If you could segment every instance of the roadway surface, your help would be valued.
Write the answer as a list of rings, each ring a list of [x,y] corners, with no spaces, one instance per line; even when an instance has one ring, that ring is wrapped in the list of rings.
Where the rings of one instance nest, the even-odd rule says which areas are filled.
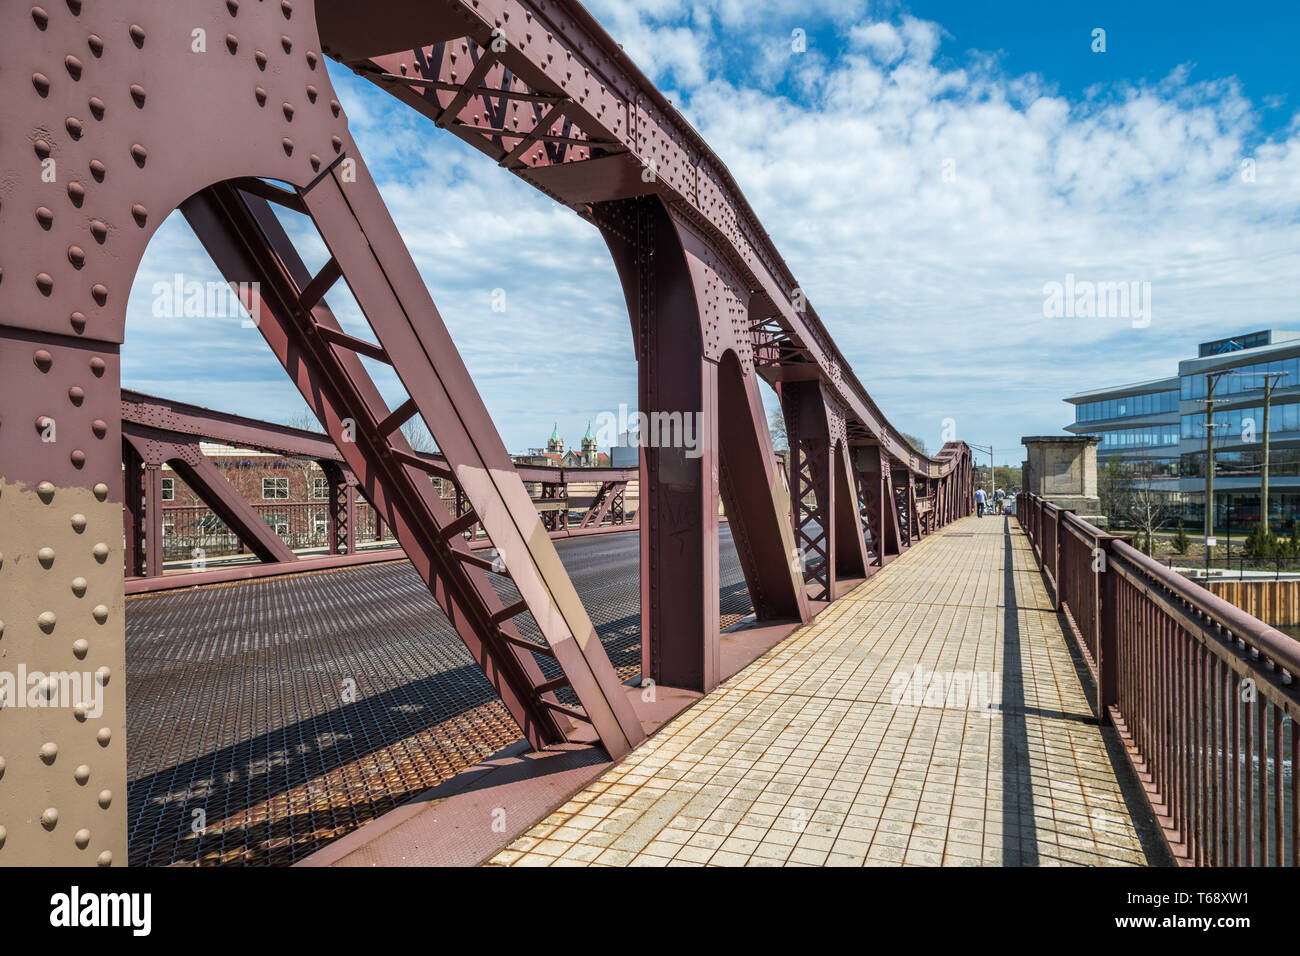
[[[135,865],[290,864],[519,739],[515,724],[410,565],[403,561],[144,595],[127,601],[127,729],[130,862]],[[632,532],[559,541],[555,543],[620,678],[636,676],[640,664],[638,535]],[[753,611],[728,528],[720,528],[722,627],[729,626]]]

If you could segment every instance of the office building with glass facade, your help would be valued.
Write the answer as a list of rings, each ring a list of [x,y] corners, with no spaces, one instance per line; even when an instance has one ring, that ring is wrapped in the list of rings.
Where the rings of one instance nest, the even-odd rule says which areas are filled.
[[[1209,387],[1214,382],[1213,408],[1216,524],[1245,529],[1259,521],[1263,426],[1263,388],[1271,380],[1275,386],[1270,405],[1270,517],[1275,529],[1287,528],[1300,514],[1300,331],[1265,330],[1199,344],[1197,357],[1179,361],[1177,377],[1082,392],[1064,399],[1075,409],[1075,419],[1065,430],[1100,437],[1098,465],[1113,457],[1152,481],[1152,489],[1171,495],[1190,527],[1203,523]]]

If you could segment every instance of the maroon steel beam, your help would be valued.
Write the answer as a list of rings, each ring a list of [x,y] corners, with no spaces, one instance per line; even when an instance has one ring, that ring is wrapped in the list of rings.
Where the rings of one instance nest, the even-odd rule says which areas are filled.
[[[638,518],[641,527],[642,671],[655,682],[707,692],[719,681],[718,503],[725,507],[758,617],[803,620],[809,616],[800,581],[790,562],[796,551],[789,526],[789,495],[776,469],[745,328],[708,321],[721,296],[733,313],[747,309],[748,293],[692,229],[654,198],[606,204],[594,212],[618,270],[629,309],[638,363],[638,408],[651,434],[641,436]]]
[[[265,562],[291,562],[296,560],[295,554],[201,451],[197,441],[185,440],[174,442],[154,430],[124,422],[123,427],[124,439],[144,461],[148,485],[145,519],[148,528],[147,551],[156,551],[157,562],[147,562],[148,577],[162,574],[162,541],[161,466],[167,464],[259,559]],[[151,482],[158,481],[158,497],[155,503]]]
[[[267,202],[229,187],[214,187],[184,206],[185,213],[229,280],[258,281],[269,317],[259,327],[409,555],[535,745],[563,740],[568,729],[557,721],[569,715],[542,681],[529,643],[522,641],[480,567],[458,552],[464,545],[459,536],[443,534],[451,521],[428,479],[428,465],[412,453],[399,430],[380,427],[393,418],[354,351],[333,331],[339,329]],[[348,185],[329,174],[300,195],[379,340],[383,357],[393,365],[448,463],[444,477],[453,477],[492,539],[546,642],[544,649],[558,660],[599,736],[611,753],[622,753],[642,738],[642,731],[549,540],[537,527],[537,516],[417,273],[368,178]]]
[[[123,389],[120,415],[123,421],[151,427],[177,435],[190,435],[206,440],[282,455],[342,462],[342,456],[328,436],[316,432],[254,419],[175,400]],[[628,481],[637,477],[637,469],[604,467],[515,465],[522,480],[561,484],[590,481]],[[416,453],[431,462],[445,464],[445,457],[437,453]]]
[[[797,376],[818,378],[848,415],[912,472],[945,474],[955,466],[951,459],[919,457],[877,409],[835,345],[724,164],[660,92],[623,53],[621,48],[576,0],[444,0],[415,7],[399,2],[361,8],[342,0],[316,0],[321,29],[330,53],[379,86],[484,152],[544,192],[581,211],[614,200],[657,195],[692,223],[745,287],[766,297],[787,347],[785,352],[801,361],[767,366],[762,373],[773,384]]]

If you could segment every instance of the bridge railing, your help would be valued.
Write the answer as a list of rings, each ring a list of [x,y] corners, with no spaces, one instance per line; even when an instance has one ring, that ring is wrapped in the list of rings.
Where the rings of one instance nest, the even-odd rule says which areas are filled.
[[[1139,552],[1122,536],[1109,534],[1035,495],[1021,495],[1017,497],[1017,515],[1054,593],[1055,606],[1065,614],[1095,679],[1099,719],[1114,726],[1176,859],[1184,865],[1300,865],[1300,794],[1295,785],[1292,760],[1300,743],[1300,699],[1295,678],[1300,672],[1300,643]]]

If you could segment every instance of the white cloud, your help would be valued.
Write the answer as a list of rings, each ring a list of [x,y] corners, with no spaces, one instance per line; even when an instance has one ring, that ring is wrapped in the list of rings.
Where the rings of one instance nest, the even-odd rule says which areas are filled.
[[[1039,76],[1006,76],[992,56],[976,53],[956,65],[938,56],[942,27],[913,17],[868,20],[864,3],[842,2],[808,16],[809,53],[790,56],[789,33],[803,15],[770,3],[602,2],[593,11],[648,74],[662,84],[729,167],[865,386],[895,424],[937,446],[941,420],[955,417],[962,437],[1010,448],[1023,435],[1057,431],[1069,418],[1062,396],[1082,388],[1168,375],[1197,341],[1247,329],[1294,326],[1300,244],[1300,121],[1265,140],[1258,133],[1260,110],[1233,81],[1199,83],[1184,69],[1157,85],[1096,88],[1080,101],[1062,97]],[[417,115],[334,69],[359,146],[510,448],[540,444],[556,418],[572,441],[598,411],[636,400],[628,317],[609,256],[592,228]],[[1096,280],[1152,282],[1154,317],[1147,329],[1117,319],[1053,320],[1043,318],[1043,285],[1069,273]],[[506,288],[511,309],[503,316],[489,310],[491,289]],[[181,252],[152,245],[147,270],[169,269],[153,257]],[[251,347],[233,346],[232,362],[255,363]],[[127,379],[144,371],[128,343]],[[1241,162],[1255,160],[1257,181],[1243,182]]]

